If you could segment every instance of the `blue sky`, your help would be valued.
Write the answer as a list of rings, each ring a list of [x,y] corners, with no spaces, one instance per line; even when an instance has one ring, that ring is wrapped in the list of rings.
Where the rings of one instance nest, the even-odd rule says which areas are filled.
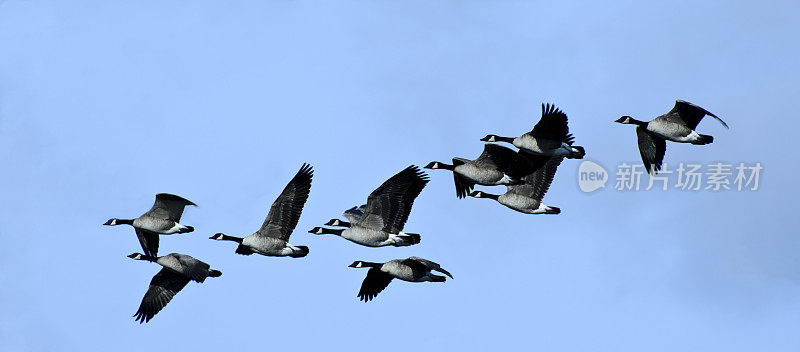
[[[798,2],[573,2],[469,1],[222,2],[6,1],[0,3],[0,245],[0,349],[6,351],[105,350],[258,348],[422,350],[669,351],[796,351],[800,346],[800,265],[793,197],[797,195],[795,146],[798,47]],[[577,161],[564,161],[545,200],[563,211],[558,216],[525,216],[483,199],[456,200],[450,174],[436,170],[416,203],[405,230],[422,234],[422,244],[403,248],[365,248],[335,237],[317,237],[305,232],[363,201],[382,181],[408,165],[479,155],[485,134],[514,135],[527,131],[539,117],[541,103],[552,102],[569,114],[571,131],[590,159],[610,169],[622,162],[640,163],[634,128],[613,123],[621,114],[648,119],[670,110],[675,99],[690,100],[727,120],[730,130],[708,119],[697,130],[716,137],[709,146],[668,145],[667,162],[761,162],[764,167],[758,192],[618,192],[608,188],[588,195],[577,189]],[[158,266],[124,258],[140,248],[131,228],[100,226],[110,217],[136,217],[149,208],[156,192],[178,193],[200,205],[186,210],[182,223],[196,227],[193,233],[162,238],[159,253],[182,252],[207,262],[224,274],[200,284],[191,283],[148,324],[141,326],[131,318]],[[291,243],[310,246],[310,256],[300,259],[237,256],[232,244],[207,240],[210,234],[249,235],[260,226],[272,201],[304,161],[316,169],[310,197]],[[394,282],[369,305],[355,297],[366,271],[345,267],[354,260],[382,261],[414,255],[438,261],[456,277],[443,284]]]

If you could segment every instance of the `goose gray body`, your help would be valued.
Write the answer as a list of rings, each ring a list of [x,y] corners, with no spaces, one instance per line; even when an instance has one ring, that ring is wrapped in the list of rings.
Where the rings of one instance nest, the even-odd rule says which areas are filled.
[[[727,124],[721,119],[712,113],[694,104],[677,99],[674,106],[670,111],[647,122],[634,119],[629,116],[624,116],[614,122],[636,125],[637,142],[643,163],[648,172],[654,174],[660,171],[666,149],[666,141],[699,145],[709,144],[713,142],[713,137],[709,135],[701,135],[694,130],[705,115],[711,116],[720,122],[724,127],[728,128]]]
[[[446,281],[445,276],[436,275],[431,272],[436,271],[443,273],[452,279],[452,275],[446,270],[442,268],[439,264],[429,260],[417,257],[411,257],[404,259],[396,259],[383,263],[376,263],[360,261],[356,261],[348,267],[361,268],[370,268],[365,278],[359,291],[358,296],[362,301],[367,302],[373,299],[379,293],[388,286],[391,281],[396,278],[404,281],[413,282],[442,282]]]
[[[429,180],[427,175],[415,165],[411,165],[387,180],[370,194],[366,204],[358,208],[348,210],[344,215],[351,221],[348,228],[338,230],[316,227],[308,232],[314,234],[335,234],[355,243],[370,247],[395,246],[406,246],[419,243],[420,235],[402,232],[415,200]]]
[[[181,217],[185,207],[189,205],[196,206],[193,202],[176,195],[164,193],[159,193],[152,208],[136,219],[128,220],[113,218],[107,221],[104,225],[112,226],[119,225],[129,225],[133,226],[142,248],[146,255],[156,256],[159,244],[159,234],[167,235],[171,234],[192,232],[194,229],[190,226],[185,226],[179,223]]]
[[[370,247],[397,246],[406,246],[419,243],[419,237],[415,234],[408,234],[403,232],[393,233],[357,225],[346,229],[341,234],[342,237],[355,243]],[[416,236],[416,240],[413,238]]]
[[[127,256],[136,260],[144,260],[158,263],[163,267],[151,280],[150,284],[134,317],[141,323],[149,322],[159,311],[163,309],[180,290],[190,281],[202,283],[209,277],[220,277],[222,272],[211,269],[210,265],[185,254],[173,253],[160,257],[150,256],[138,253]]]
[[[546,205],[542,203],[542,199],[548,190],[554,178],[557,168],[563,160],[563,157],[552,157],[547,161],[543,167],[527,175],[523,179],[525,184],[507,186],[506,193],[499,195],[495,195],[479,191],[471,193],[470,196],[478,198],[490,198],[507,207],[516,211],[528,214],[560,214],[559,208]]]
[[[276,256],[305,257],[309,252],[308,247],[291,245],[288,241],[291,234],[296,226],[310,192],[313,175],[313,169],[305,163],[273,203],[267,216],[260,229],[251,235],[243,238],[226,235],[218,232],[209,239],[233,241],[239,243],[235,253],[249,255],[255,253],[267,256]]]
[[[476,184],[486,186],[518,184],[522,182],[508,173],[518,158],[518,153],[506,147],[488,143],[484,147],[482,154],[474,160],[456,157],[452,159],[453,164],[448,164],[435,161],[428,164],[425,168],[432,169],[442,169],[449,170],[453,173],[456,192],[458,198],[464,198],[473,189]]]
[[[502,137],[495,135],[488,135],[481,140],[487,142],[505,142],[510,143],[521,150],[531,154],[544,156],[561,157],[580,159],[584,157],[585,151],[583,147],[572,145],[574,140],[568,129],[567,115],[557,108],[549,104],[542,104],[542,116],[540,120],[531,131],[515,138],[507,137]]]
[[[459,164],[454,166],[454,172],[470,181],[478,184],[490,186],[495,185],[505,185],[513,182],[512,178],[496,168],[492,168],[479,165],[470,160],[461,158],[453,158],[454,163],[458,162]],[[509,149],[509,151],[514,152]]]
[[[407,246],[419,243],[421,237],[417,234],[401,232],[396,233],[392,233],[360,225],[353,225],[353,223],[343,221],[336,219],[332,219],[324,225],[331,226],[337,226],[348,227],[345,229],[329,229],[320,227],[316,227],[308,232],[319,235],[326,234],[335,234],[355,243],[370,247],[397,246]]]

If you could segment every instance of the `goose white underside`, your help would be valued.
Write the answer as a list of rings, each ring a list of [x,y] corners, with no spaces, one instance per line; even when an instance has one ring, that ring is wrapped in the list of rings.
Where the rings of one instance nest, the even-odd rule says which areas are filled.
[[[549,212],[547,211],[553,211],[554,209],[549,206],[542,204],[540,204],[539,207],[529,213],[534,214],[545,214]]]
[[[701,140],[702,138],[700,134],[693,130],[687,135],[687,136],[675,138],[675,137],[670,138],[666,138],[672,141],[683,143],[692,143]]]
[[[412,270],[407,270],[405,265],[384,267],[383,266],[382,271],[398,279],[409,282],[419,282],[434,281],[433,275],[429,269],[424,276],[418,277],[414,277]]]
[[[246,237],[242,240],[242,245],[245,246],[254,252],[261,255],[268,256],[290,256],[294,254],[304,252],[303,250],[279,239],[269,238],[264,238],[253,235]]]
[[[532,214],[549,214],[547,213],[556,210],[549,206],[540,203],[537,208],[522,206],[518,206],[521,204],[511,204],[503,202],[500,203],[512,209],[523,213]]]
[[[389,234],[389,238],[382,244],[382,246],[398,244],[406,243],[405,236],[409,236],[403,232],[399,232],[398,234]]]
[[[254,253],[266,256],[279,257],[291,256],[295,254],[304,252],[300,248],[287,244],[287,247],[275,250],[260,250],[257,248],[247,246],[247,248],[253,251]]]
[[[264,253],[259,251],[256,251],[256,253],[269,256],[291,256],[297,253],[301,253],[303,251],[302,250],[298,248],[287,243],[286,247],[276,251],[272,251],[268,253]]]
[[[691,143],[704,139],[700,134],[693,130],[689,130],[689,133],[683,136],[680,136],[681,133],[685,133],[685,129],[681,131],[673,131],[670,133],[664,133],[664,131],[654,130],[652,126],[648,125],[646,130],[654,135],[670,141],[681,143]]]
[[[565,157],[570,156],[576,153],[580,153],[580,150],[577,149],[565,143],[562,143],[561,147],[555,150],[553,154],[552,155],[557,157],[561,156]]]
[[[341,235],[343,238],[359,244],[371,247],[380,247],[398,244],[399,245],[409,245],[407,239],[409,235],[403,232],[396,234],[388,233],[380,230],[368,229],[354,226],[344,230]]]
[[[563,142],[561,144],[558,148],[553,149],[545,148],[539,145],[539,141],[535,138],[525,135],[514,140],[513,145],[531,154],[544,155],[558,157],[565,157],[570,156],[575,153],[581,152],[568,144]]]
[[[181,232],[183,230],[185,230],[189,228],[176,222],[174,226],[171,228],[165,231],[158,233],[165,234],[173,234]]]
[[[397,244],[403,244],[407,243],[407,242],[404,237],[405,233],[401,232],[397,234],[388,234],[388,238],[387,239],[376,244],[372,244],[372,246],[382,247],[383,246],[389,246]]]
[[[185,230],[189,227],[176,223],[171,227],[165,230],[160,225],[167,225],[163,223],[168,221],[164,220],[159,224],[158,222],[154,223],[151,221],[141,221],[141,223],[138,219],[134,221],[133,226],[140,229],[160,234],[167,235],[179,233]]]

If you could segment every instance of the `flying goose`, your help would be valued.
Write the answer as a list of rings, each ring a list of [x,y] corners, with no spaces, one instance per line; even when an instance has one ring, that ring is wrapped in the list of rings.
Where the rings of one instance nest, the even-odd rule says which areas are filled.
[[[510,167],[517,157],[517,152],[503,146],[487,143],[484,147],[482,154],[474,160],[456,157],[452,159],[453,164],[448,164],[436,161],[430,163],[423,168],[430,169],[443,169],[452,171],[453,173],[456,192],[458,198],[464,198],[474,188],[475,184],[487,186],[521,184],[521,180],[511,176],[508,173]]]
[[[102,225],[114,226],[117,225],[129,225],[133,226],[142,248],[146,255],[153,256],[157,256],[159,241],[159,234],[189,233],[195,229],[191,226],[183,226],[179,222],[186,205],[197,206],[193,202],[176,195],[164,193],[158,193],[155,202],[151,209],[136,219],[122,219],[112,218]]]
[[[579,146],[573,146],[574,137],[569,132],[566,114],[556,107],[549,104],[542,104],[542,116],[540,120],[531,131],[515,138],[509,137],[502,137],[491,134],[481,139],[481,141],[490,142],[507,142],[524,151],[535,155],[556,156],[560,156],[573,159],[582,159],[585,154],[584,148]]]
[[[427,281],[436,282],[442,282],[446,281],[446,277],[432,274],[431,271],[437,271],[443,273],[452,279],[452,275],[438,264],[434,262],[421,258],[412,256],[406,259],[397,259],[391,260],[385,263],[377,263],[361,261],[355,261],[348,267],[359,268],[370,268],[361,286],[358,296],[361,301],[367,302],[371,300],[387,287],[390,282],[395,278],[410,282],[423,282]]]
[[[258,231],[245,238],[230,236],[220,233],[213,235],[209,239],[233,241],[239,243],[235,253],[246,255],[256,253],[267,256],[289,256],[295,258],[307,256],[310,249],[306,246],[293,246],[287,242],[297,223],[309,195],[313,173],[312,167],[304,163],[301,168],[288,184],[280,195],[273,203],[266,219]]]
[[[369,247],[394,246],[407,246],[419,243],[420,239],[419,234],[407,233],[402,232],[411,210],[414,200],[418,196],[429,180],[427,175],[415,165],[411,165],[387,180],[370,194],[366,204],[363,208],[362,215],[349,217],[351,223],[349,228],[343,229],[333,229],[318,227],[313,228],[309,233],[320,235],[325,234],[335,234],[356,243]]]
[[[713,136],[699,134],[694,130],[705,115],[713,117],[719,121],[725,128],[730,128],[723,120],[710,112],[694,104],[680,100],[676,100],[674,107],[668,112],[648,122],[640,121],[628,116],[623,116],[614,122],[625,124],[633,124],[637,126],[636,130],[640,154],[648,173],[655,174],[660,171],[666,148],[666,140],[681,143],[689,143],[697,145],[705,145],[713,142]]]
[[[557,168],[563,160],[563,157],[551,157],[543,167],[524,177],[524,184],[507,186],[507,192],[501,195],[497,195],[486,193],[482,191],[471,192],[470,196],[477,198],[491,198],[511,209],[520,212],[528,214],[560,214],[560,208],[545,205],[541,202],[552,182]]]
[[[157,263],[164,267],[153,277],[134,318],[141,323],[149,322],[159,311],[163,309],[180,290],[184,288],[189,281],[204,282],[207,277],[220,277],[222,272],[211,269],[209,265],[188,255],[173,253],[159,257],[151,256],[139,253],[133,253],[127,257],[137,260],[143,260]]]
[[[347,210],[342,215],[350,221],[344,221],[337,219],[332,219],[323,225],[329,226],[350,227],[352,223],[357,222],[361,219],[363,215],[367,205],[363,203],[363,205],[357,207],[355,206]]]
[[[332,219],[323,225],[328,226],[347,227],[351,227],[352,223],[350,222],[344,221],[337,219]]]

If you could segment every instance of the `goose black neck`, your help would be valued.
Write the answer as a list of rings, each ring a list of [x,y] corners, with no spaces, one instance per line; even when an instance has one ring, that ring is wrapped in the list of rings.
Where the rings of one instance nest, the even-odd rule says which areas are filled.
[[[132,226],[134,221],[133,219],[117,219],[116,224],[119,225],[130,225]]]
[[[241,244],[243,240],[243,238],[233,236],[229,236],[224,234],[223,233],[220,239],[221,240],[232,241]]]
[[[515,138],[509,137],[494,136],[496,137],[494,138],[496,142],[500,142],[513,143],[513,142]]]
[[[342,232],[346,229],[334,229],[322,227],[315,227],[307,232],[317,235],[321,235],[330,234],[337,235],[341,236]]]
[[[633,118],[630,118],[630,123],[638,126],[645,127],[647,126],[648,122],[640,121]]]
[[[147,255],[142,255],[140,259],[141,260],[145,260],[151,262],[156,262],[158,258],[159,257]]]
[[[382,266],[384,264],[382,263],[377,263],[371,262],[361,261],[362,267],[378,268]]]
[[[323,228],[323,234],[331,234],[341,236],[341,235],[344,230],[345,229],[333,229]]]
[[[487,198],[491,199],[496,200],[499,198],[499,195],[487,193],[483,192],[485,193],[482,193],[481,198]]]
[[[346,227],[350,227],[353,225],[350,222],[344,221],[339,220],[338,222],[338,226]]]
[[[437,167],[438,168],[453,171],[455,167],[455,165],[439,162],[435,162]]]

